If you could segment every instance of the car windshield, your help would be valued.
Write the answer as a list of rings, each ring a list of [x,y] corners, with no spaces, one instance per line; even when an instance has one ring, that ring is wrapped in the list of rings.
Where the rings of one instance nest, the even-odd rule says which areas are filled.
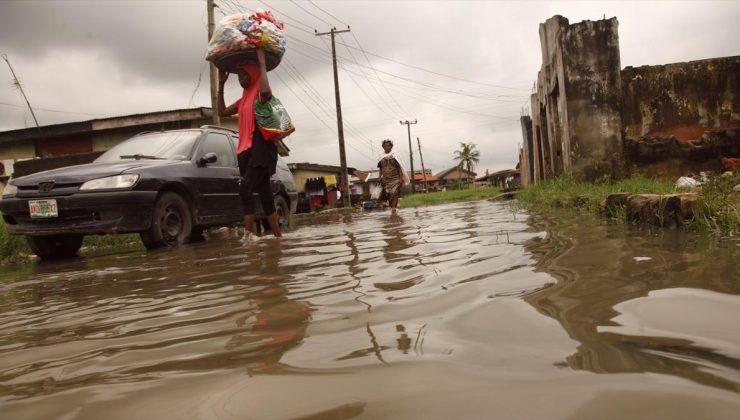
[[[189,156],[196,140],[200,135],[201,131],[178,131],[174,132],[162,132],[145,134],[134,137],[116,145],[97,158],[94,162],[112,162],[124,160],[143,159],[157,159],[186,160]]]

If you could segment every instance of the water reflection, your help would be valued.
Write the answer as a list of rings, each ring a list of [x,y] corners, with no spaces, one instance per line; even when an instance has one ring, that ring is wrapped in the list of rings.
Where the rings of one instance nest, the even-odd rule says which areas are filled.
[[[523,298],[542,313],[557,320],[572,338],[581,342],[576,351],[568,357],[563,364],[575,369],[604,373],[653,372],[678,376],[704,384],[740,392],[740,351],[732,320],[740,313],[740,277],[737,263],[740,259],[740,248],[736,238],[720,240],[674,231],[653,232],[638,228],[594,222],[579,224],[558,222],[558,217],[538,217],[530,220],[534,226],[547,226],[547,236],[529,242],[526,247],[537,260],[536,270],[546,272],[558,279],[557,283]],[[705,322],[702,310],[718,310],[717,305],[707,304],[703,290],[715,292],[729,297],[728,310],[722,315]],[[692,296],[675,305],[658,302],[657,297],[674,295],[679,290],[695,290],[687,295]],[[638,299],[642,299],[641,307],[629,319],[634,319],[632,328],[625,328],[619,311],[634,307]],[[711,330],[729,339],[716,347],[702,346]],[[687,324],[704,323],[695,337],[687,333]],[[647,326],[655,322],[674,327],[657,329],[644,333]]]
[[[235,323],[236,327],[244,331],[233,335],[225,345],[225,350],[230,353],[237,353],[236,357],[246,363],[247,373],[252,374],[282,373],[287,368],[279,362],[283,355],[302,341],[310,318],[311,308],[307,303],[288,298],[290,294],[288,284],[293,278],[290,274],[285,274],[279,264],[283,253],[281,240],[265,240],[267,245],[259,250],[253,247],[246,250],[250,255],[244,268],[245,272],[252,274],[251,279],[253,288],[244,295],[245,306],[250,307],[249,311],[236,318]]]
[[[0,408],[6,418],[99,418],[102,412],[113,418],[248,417],[260,418],[391,417],[460,417],[561,418],[598,413],[612,401],[632,401],[635,392],[643,396],[646,406],[662,406],[665,399],[691,394],[695,413],[705,402],[722,413],[736,409],[740,334],[732,323],[738,317],[738,241],[701,242],[696,236],[672,237],[606,225],[600,220],[559,214],[549,219],[518,214],[500,203],[480,202],[401,210],[395,216],[382,212],[332,216],[294,229],[281,240],[268,238],[246,248],[232,235],[217,236],[177,250],[110,255],[52,264],[35,264],[0,274]],[[634,375],[594,375],[590,373],[630,373]]]
[[[3,325],[0,370],[0,382],[15,384],[0,391],[12,399],[57,392],[90,384],[108,384],[145,381],[159,378],[168,373],[206,371],[217,369],[244,368],[250,373],[276,373],[283,369],[279,361],[285,353],[302,342],[312,309],[307,303],[290,298],[290,283],[294,281],[293,276],[284,272],[280,265],[283,251],[280,241],[272,240],[224,258],[223,251],[206,247],[150,253],[145,260],[125,258],[101,265],[94,259],[70,261],[64,268],[57,264],[39,264],[34,267],[36,280],[15,283],[10,292],[3,295],[6,302],[0,320]],[[44,349],[53,349],[53,358],[38,358]]]

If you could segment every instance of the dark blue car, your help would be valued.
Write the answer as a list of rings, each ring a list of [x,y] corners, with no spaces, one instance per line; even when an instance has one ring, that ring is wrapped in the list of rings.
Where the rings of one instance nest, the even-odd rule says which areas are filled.
[[[178,246],[201,237],[203,230],[209,227],[240,224],[243,220],[243,212],[239,194],[240,178],[235,151],[238,135],[231,130],[210,126],[200,128],[144,133],[118,144],[96,159],[93,163],[50,170],[10,180],[2,194],[0,208],[8,233],[26,235],[30,247],[40,258],[59,258],[75,255],[81,245],[84,235],[123,233],[139,233],[147,249]],[[286,227],[297,206],[297,195],[293,177],[286,164],[279,158],[276,172],[271,181],[280,224]],[[254,200],[258,207],[257,217],[264,217],[258,200]]]

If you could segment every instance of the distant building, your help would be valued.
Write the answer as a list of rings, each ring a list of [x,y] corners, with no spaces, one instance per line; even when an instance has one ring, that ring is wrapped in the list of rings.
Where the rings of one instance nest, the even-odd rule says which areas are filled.
[[[475,181],[476,173],[474,172],[465,170],[457,166],[451,168],[444,170],[436,174],[435,176],[438,180],[438,184],[440,188],[444,188],[453,186],[457,182],[467,183]]]
[[[422,171],[414,171],[413,178],[416,192],[427,190],[428,191],[436,191],[440,189],[439,184],[439,179],[431,174],[431,170],[426,170],[426,173],[422,173]]]
[[[519,188],[521,184],[521,175],[519,169],[509,169],[505,170],[499,171],[476,178],[475,183],[498,188],[504,191],[511,191]]]
[[[315,205],[312,206],[310,200],[311,196],[321,195],[324,198],[320,202],[320,207],[333,207],[338,205],[337,197],[336,193],[330,194],[333,189],[334,193],[339,187],[341,176],[341,167],[337,166],[311,163],[289,163],[288,166],[294,178],[299,196],[298,211],[305,211],[319,206]],[[361,195],[358,191],[350,189],[352,196]],[[324,185],[320,194],[317,189],[319,185]],[[353,173],[356,169],[348,167],[348,172]],[[342,185],[341,189],[347,191]],[[352,184],[352,178],[349,183]]]

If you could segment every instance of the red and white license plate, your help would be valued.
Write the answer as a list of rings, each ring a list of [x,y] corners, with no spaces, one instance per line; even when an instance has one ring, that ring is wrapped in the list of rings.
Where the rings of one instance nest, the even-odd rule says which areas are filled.
[[[53,218],[58,217],[58,213],[57,202],[55,199],[46,199],[44,200],[29,200],[28,204],[29,206],[30,218]]]

